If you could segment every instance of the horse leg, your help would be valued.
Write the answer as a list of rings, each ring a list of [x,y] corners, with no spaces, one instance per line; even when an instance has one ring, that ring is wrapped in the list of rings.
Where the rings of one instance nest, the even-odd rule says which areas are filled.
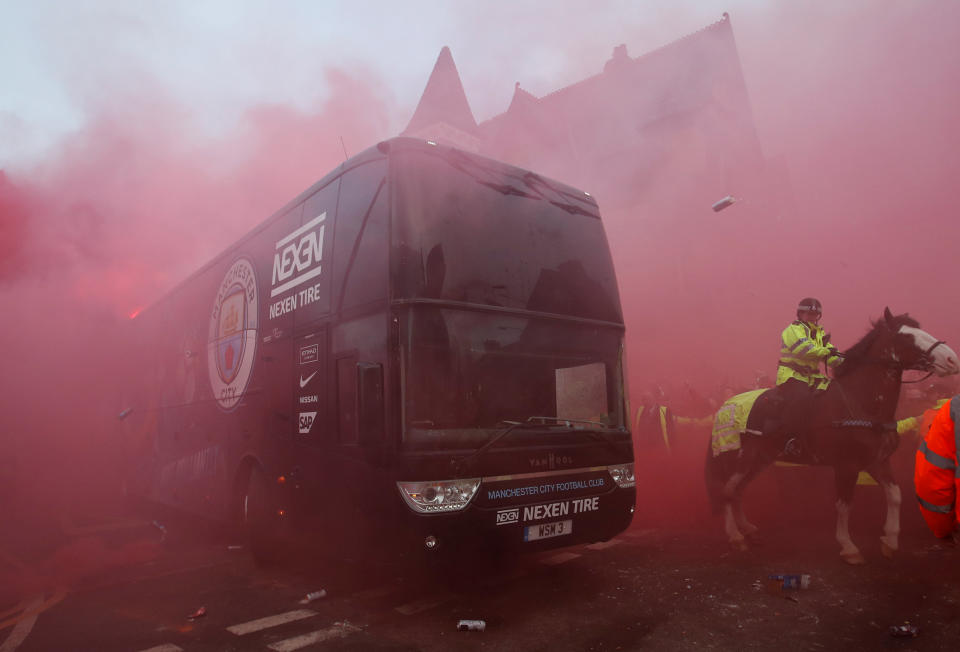
[[[736,470],[727,481],[722,489],[725,501],[725,527],[730,543],[736,549],[744,552],[747,548],[746,537],[753,537],[758,530],[757,526],[748,521],[742,507],[742,495],[745,488],[754,477],[774,459],[775,452],[767,451],[761,446],[755,444],[749,448],[740,450],[745,452],[738,456]]]
[[[881,553],[888,559],[893,557],[898,548],[898,539],[900,528],[901,489],[895,481],[888,457],[872,467],[869,472],[883,489],[886,501],[886,514],[881,541]]]
[[[739,528],[749,540],[753,540],[754,536],[759,528],[748,520],[746,517],[742,507],[742,501],[738,498],[734,507],[734,513],[733,515]]]
[[[858,471],[852,468],[837,468],[835,470],[835,482],[837,494],[837,515],[836,538],[841,547],[840,557],[849,564],[856,565],[864,564],[865,560],[857,547],[852,541],[849,532],[849,519]]]
[[[739,529],[751,543],[757,543],[756,533],[760,530],[758,527],[748,520],[742,506],[742,494],[748,484],[755,478],[758,473],[757,467],[754,467],[746,473],[739,483],[733,505],[733,517]]]
[[[748,520],[743,510],[741,497],[746,486],[764,469],[774,462],[780,450],[779,442],[772,440],[762,440],[761,444],[753,446],[748,454],[741,459],[741,468],[749,469],[740,482],[733,507],[733,516],[739,529],[751,543],[758,543],[756,535],[759,528]]]
[[[705,478],[708,496],[715,512],[719,512],[723,515],[725,532],[732,547],[739,550],[745,550],[746,546],[743,535],[737,528],[733,505],[736,497],[736,488],[742,478],[742,474],[737,474],[738,463],[741,453],[725,452],[718,456],[714,456],[708,445],[705,467]]]
[[[724,525],[730,546],[739,551],[747,551],[747,545],[744,536],[737,526],[737,516],[738,512],[742,513],[740,502],[741,483],[746,475],[738,471],[732,474],[723,487],[723,503]]]

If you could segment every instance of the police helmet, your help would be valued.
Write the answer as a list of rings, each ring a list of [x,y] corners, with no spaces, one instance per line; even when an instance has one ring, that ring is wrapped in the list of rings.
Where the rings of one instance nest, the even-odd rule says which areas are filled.
[[[797,307],[797,318],[799,319],[802,313],[807,312],[813,312],[818,315],[822,315],[822,305],[820,301],[815,298],[807,297],[800,301]]]

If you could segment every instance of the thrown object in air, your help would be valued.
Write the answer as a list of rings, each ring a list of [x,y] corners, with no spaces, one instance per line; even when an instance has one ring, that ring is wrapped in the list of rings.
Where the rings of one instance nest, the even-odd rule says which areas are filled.
[[[730,206],[736,202],[736,200],[733,196],[729,195],[716,202],[712,205],[712,209],[714,212],[718,212]]]

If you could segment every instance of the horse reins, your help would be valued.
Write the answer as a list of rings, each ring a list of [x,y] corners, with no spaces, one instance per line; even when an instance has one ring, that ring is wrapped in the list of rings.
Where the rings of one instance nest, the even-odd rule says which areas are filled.
[[[938,340],[919,356],[917,362],[919,366],[903,366],[897,362],[885,360],[867,360],[863,362],[872,362],[878,364],[887,364],[891,367],[899,367],[901,372],[909,370],[915,370],[919,371],[928,370],[928,373],[919,379],[910,381],[899,380],[901,384],[914,384],[924,381],[934,373],[933,362],[930,357],[935,348],[947,342]],[[834,422],[835,427],[871,427],[875,429],[890,429],[890,425],[861,419],[848,419]],[[854,411],[841,383],[836,378],[831,381],[836,384],[847,410],[852,414]]]
[[[920,379],[911,381],[905,381],[901,380],[901,384],[912,384],[922,382],[934,374],[933,361],[930,359],[930,355],[935,348],[946,343],[947,342],[939,340],[935,342],[920,356],[919,361],[923,363],[923,366],[912,370],[928,370],[928,373]],[[911,368],[905,368],[903,370],[913,369]]]
[[[907,367],[902,365],[896,361],[880,359],[873,359],[863,360],[862,362],[877,364],[886,364],[892,368],[899,367],[901,372],[910,370],[921,371],[928,371],[928,373],[920,379],[908,381],[901,380],[901,384],[913,384],[921,382],[927,379],[934,373],[933,364],[930,355],[938,346],[946,344],[946,341],[937,340],[925,351],[917,359],[918,366],[912,366]],[[846,355],[838,351],[836,355],[843,357]]]

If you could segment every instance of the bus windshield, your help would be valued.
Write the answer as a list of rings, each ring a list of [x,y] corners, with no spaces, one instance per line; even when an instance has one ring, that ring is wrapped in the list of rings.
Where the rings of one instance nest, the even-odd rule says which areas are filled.
[[[622,332],[616,328],[531,316],[417,305],[408,310],[407,327],[403,329],[405,442],[411,446],[477,447],[508,422],[542,417],[594,422],[585,427],[600,429],[622,428],[622,382],[621,359]]]
[[[394,206],[392,236],[395,298],[428,298],[567,315],[622,324],[622,320],[614,270],[596,203],[586,194],[507,165],[458,152],[438,149],[435,153],[413,150],[399,152],[394,170]]]

